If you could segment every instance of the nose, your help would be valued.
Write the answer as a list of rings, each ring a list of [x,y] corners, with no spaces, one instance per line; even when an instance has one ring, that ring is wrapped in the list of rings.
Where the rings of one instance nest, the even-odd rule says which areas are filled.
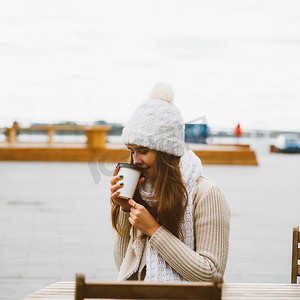
[[[137,155],[135,154],[132,155],[133,160],[133,164],[136,165],[141,166],[143,163],[142,159]]]

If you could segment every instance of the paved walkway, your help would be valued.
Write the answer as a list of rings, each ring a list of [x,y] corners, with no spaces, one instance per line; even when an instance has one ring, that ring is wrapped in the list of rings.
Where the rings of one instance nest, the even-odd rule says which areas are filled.
[[[74,280],[76,271],[85,273],[88,279],[115,280],[117,275],[112,256],[113,232],[110,225],[109,196],[109,177],[115,164],[100,164],[90,166],[86,163],[26,162],[0,162],[0,299],[13,300],[19,299],[53,282]],[[225,278],[226,282],[281,282],[286,283],[290,281],[291,232],[293,224],[300,224],[300,162],[299,155],[291,155],[269,154],[259,158],[260,166],[205,166],[205,174],[217,181],[225,193],[232,209],[232,224],[229,260]]]

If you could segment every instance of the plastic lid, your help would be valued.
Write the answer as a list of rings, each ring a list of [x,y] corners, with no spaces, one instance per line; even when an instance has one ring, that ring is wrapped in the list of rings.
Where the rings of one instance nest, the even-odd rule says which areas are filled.
[[[142,171],[141,168],[133,164],[125,163],[118,163],[118,165],[121,169],[121,167],[127,168],[131,168],[139,171]]]

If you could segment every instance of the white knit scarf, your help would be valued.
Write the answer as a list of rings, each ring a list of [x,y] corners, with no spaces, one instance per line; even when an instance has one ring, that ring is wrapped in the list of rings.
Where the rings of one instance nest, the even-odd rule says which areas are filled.
[[[191,150],[187,150],[181,158],[179,165],[183,180],[188,196],[187,206],[184,215],[183,221],[181,222],[182,240],[186,245],[192,249],[194,249],[193,213],[193,195],[197,181],[202,174],[202,165],[200,159]],[[145,281],[153,281],[168,282],[185,281],[185,279],[169,266],[167,262],[162,257],[150,244],[149,238],[146,243],[146,274]],[[149,206],[154,206],[157,200],[153,199],[152,192],[153,192],[151,182],[146,180],[139,190],[142,198]]]

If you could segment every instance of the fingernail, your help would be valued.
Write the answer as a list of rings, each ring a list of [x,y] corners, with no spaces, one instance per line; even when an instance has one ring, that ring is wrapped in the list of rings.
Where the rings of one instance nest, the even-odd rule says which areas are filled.
[[[124,185],[124,183],[120,183],[120,185]]]
[[[120,178],[123,178],[123,175],[119,175]]]

